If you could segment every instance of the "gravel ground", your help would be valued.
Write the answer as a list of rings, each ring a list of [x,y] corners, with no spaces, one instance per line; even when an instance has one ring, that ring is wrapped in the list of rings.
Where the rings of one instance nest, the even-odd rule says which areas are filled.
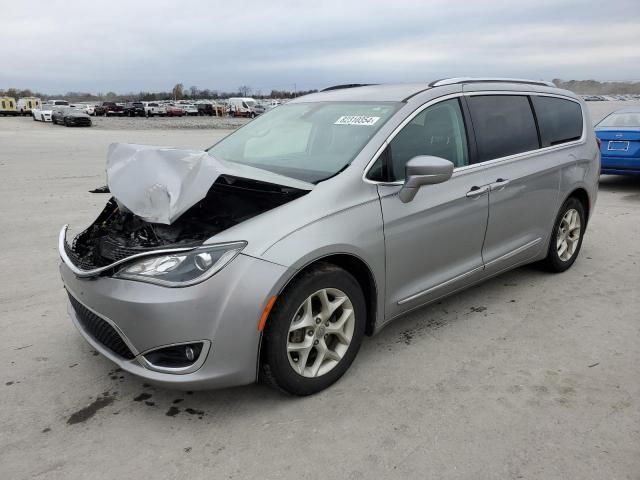
[[[141,117],[92,117],[93,127],[98,129],[119,130],[175,129],[235,129],[245,124],[250,120],[244,118],[197,116],[171,117],[153,117],[149,118]]]
[[[92,116],[92,129],[109,130],[151,130],[158,129],[163,130],[186,129],[214,129],[233,130],[251,121],[245,118],[197,116],[169,117],[153,117],[149,118],[143,117]],[[50,123],[36,122],[30,117],[0,117],[0,129],[4,124],[11,123],[13,128],[20,128],[15,125],[31,123],[35,125],[53,126],[59,127]]]
[[[0,318],[2,330],[0,345],[0,479],[97,479],[126,478],[400,479],[416,478],[487,479],[640,479],[640,180],[613,176],[602,178],[598,202],[578,260],[566,274],[550,275],[530,267],[520,268],[406,316],[366,341],[350,371],[333,388],[307,399],[290,398],[258,385],[220,391],[186,393],[151,387],[114,367],[81,338],[66,315],[65,298],[58,272],[57,235],[62,224],[88,225],[102,208],[107,196],[86,193],[103,182],[106,146],[117,141],[202,148],[227,134],[228,130],[116,129],[75,129],[38,124],[24,119],[0,118],[0,202],[2,206],[0,237]],[[595,105],[596,117],[617,106],[604,101]],[[108,119],[108,123],[139,122],[143,119]]]

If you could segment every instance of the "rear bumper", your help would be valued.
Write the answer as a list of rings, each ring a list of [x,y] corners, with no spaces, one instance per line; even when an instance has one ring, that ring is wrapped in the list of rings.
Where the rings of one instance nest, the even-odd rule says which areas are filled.
[[[606,174],[635,175],[640,173],[640,157],[621,157],[605,155],[601,155],[601,173]]]
[[[125,370],[150,382],[172,388],[189,390],[227,387],[251,383],[256,380],[261,333],[257,329],[258,321],[268,298],[276,292],[286,268],[278,265],[241,254],[220,272],[200,284],[183,288],[168,288],[150,284],[107,277],[79,278],[62,262],[60,269],[63,282],[69,294],[85,307],[112,326],[128,346],[133,358],[128,359],[115,353],[83,327],[72,304],[68,300],[68,313],[76,327],[93,348]],[[205,341],[210,347],[202,364],[197,370],[182,374],[164,373],[148,369],[142,356],[150,350],[169,345]]]

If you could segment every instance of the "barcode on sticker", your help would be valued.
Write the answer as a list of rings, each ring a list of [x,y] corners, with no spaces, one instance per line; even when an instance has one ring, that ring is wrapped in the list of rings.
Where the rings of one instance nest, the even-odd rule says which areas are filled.
[[[370,126],[375,124],[380,118],[376,116],[342,116],[333,123],[336,125],[357,125]]]

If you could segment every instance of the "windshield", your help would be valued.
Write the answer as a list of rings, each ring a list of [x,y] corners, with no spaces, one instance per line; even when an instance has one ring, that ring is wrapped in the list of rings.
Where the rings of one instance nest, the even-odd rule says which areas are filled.
[[[600,122],[597,126],[602,127],[640,127],[640,110],[639,112],[627,113],[614,113],[608,116]]]
[[[287,104],[264,114],[219,142],[208,150],[211,155],[220,159],[245,164],[305,181],[316,183],[336,174],[346,167],[362,149],[375,133],[392,115],[400,107],[398,103],[376,103],[319,102],[311,103]]]

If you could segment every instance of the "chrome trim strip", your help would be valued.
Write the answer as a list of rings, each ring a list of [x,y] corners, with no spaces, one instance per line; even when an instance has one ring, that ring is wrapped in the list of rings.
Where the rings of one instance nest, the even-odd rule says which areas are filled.
[[[429,293],[470,276],[484,269],[484,266],[479,266],[467,272],[452,278],[446,281],[441,283],[422,291],[400,300],[396,304],[401,305],[416,299]]]
[[[394,129],[366,166],[362,175],[362,180],[366,183],[387,186],[403,185],[405,181],[383,182],[371,180],[366,177],[368,173],[385,149],[402,128],[425,109],[437,103],[450,99],[464,96],[487,95],[518,95],[554,97],[572,101],[580,105],[583,121],[583,129],[581,138],[574,141],[551,146],[498,158],[487,161],[454,168],[453,176],[460,172],[464,172],[515,160],[518,160],[583,144],[586,142],[587,130],[586,118],[584,108],[581,102],[575,98],[561,94],[527,91],[475,91],[471,92],[458,92],[433,99],[422,105],[414,111]]]
[[[475,268],[467,272],[452,278],[446,281],[398,301],[397,304],[400,305],[404,304],[429,293],[470,276],[477,272],[493,265],[499,262],[510,258],[536,245],[542,241],[541,237],[538,238],[507,253],[481,266]]]
[[[66,234],[69,225],[65,224],[60,231],[58,247],[60,257],[67,267],[77,276],[82,278],[96,276],[101,273],[122,264],[138,258],[161,254],[181,252],[191,251],[199,247],[186,247],[167,249],[162,249],[140,253],[128,257],[117,261],[106,266],[90,270],[84,270],[79,268],[74,265],[66,253],[65,248],[66,238]]]
[[[99,313],[80,300],[78,295],[76,295],[66,284],[64,287],[70,295],[72,295],[74,299],[88,310],[113,327],[134,355],[134,356],[138,356],[140,353],[134,346],[117,324],[107,317]],[[93,338],[82,326],[77,318],[77,313],[68,299],[68,305],[76,318],[72,319],[77,328],[86,336],[90,337],[95,343],[101,346],[101,348],[108,350],[108,348]],[[132,360],[122,359],[124,361],[132,361],[136,358]],[[117,354],[112,352],[113,356]]]
[[[529,257],[518,262],[486,275],[474,280],[470,284],[461,286],[453,290],[431,299],[425,302],[412,306],[410,309],[399,312],[390,318],[385,320],[380,326],[376,328],[376,333],[390,324],[398,318],[406,315],[411,312],[423,307],[434,303],[444,298],[446,298],[480,283],[485,282],[489,279],[497,276],[505,272],[512,270],[528,263],[534,257]]]
[[[534,246],[542,242],[542,238],[538,236],[538,238],[523,245],[497,258],[485,263],[485,269],[495,264],[513,257]]]
[[[195,372],[197,370],[202,367],[210,351],[211,343],[209,340],[194,340],[196,341],[191,341],[168,344],[159,347],[155,347],[139,354],[135,359],[144,367],[150,370],[162,373],[181,375]],[[203,345],[202,350],[197,360],[192,364],[186,367],[180,367],[176,368],[157,366],[148,361],[144,356],[145,355],[154,351],[170,347],[191,344],[195,343],[202,343]]]
[[[492,77],[453,77],[432,82],[429,86],[434,87],[464,83],[489,83],[493,82],[500,83],[515,83],[536,85],[557,88],[557,87],[553,82],[542,80],[536,80],[512,78]]]

